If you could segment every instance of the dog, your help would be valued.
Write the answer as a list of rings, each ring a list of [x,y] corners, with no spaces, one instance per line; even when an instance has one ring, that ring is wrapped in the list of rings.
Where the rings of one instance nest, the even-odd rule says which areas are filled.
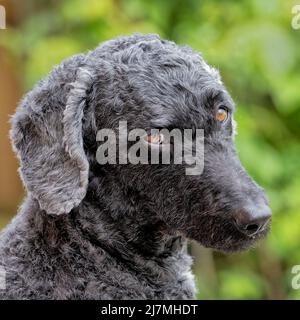
[[[195,282],[191,270],[192,259],[187,250],[187,239],[195,240],[204,246],[225,252],[233,252],[247,249],[267,235],[270,226],[271,212],[264,191],[249,176],[241,165],[234,147],[235,123],[233,117],[235,106],[217,71],[206,63],[200,54],[185,46],[179,46],[156,35],[135,34],[105,42],[91,52],[76,55],[62,62],[23,99],[12,119],[11,139],[21,164],[20,174],[27,191],[27,196],[17,215],[0,235],[0,264],[6,272],[6,290],[0,290],[0,299],[194,299],[196,292]],[[101,142],[96,140],[97,133],[102,127],[116,130],[120,121],[126,121],[129,129],[176,129],[204,130],[203,172],[198,175],[186,175],[187,163],[177,164],[99,164],[96,154]],[[145,141],[151,144],[161,144],[160,136],[153,136],[150,131]]]

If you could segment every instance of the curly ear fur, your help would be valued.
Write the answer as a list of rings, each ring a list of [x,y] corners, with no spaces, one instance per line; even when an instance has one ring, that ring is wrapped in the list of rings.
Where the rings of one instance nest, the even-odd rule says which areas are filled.
[[[48,213],[57,215],[69,212],[81,202],[87,192],[89,164],[83,148],[82,127],[87,91],[93,84],[93,72],[82,66],[83,56],[75,56],[54,69],[52,73],[24,98],[12,120],[11,138],[16,152],[21,162],[21,166],[19,171],[24,184],[28,191],[39,203],[40,207]]]

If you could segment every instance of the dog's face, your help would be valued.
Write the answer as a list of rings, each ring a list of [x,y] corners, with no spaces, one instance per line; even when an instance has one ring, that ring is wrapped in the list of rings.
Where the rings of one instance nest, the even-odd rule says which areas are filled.
[[[13,119],[12,139],[21,163],[21,174],[25,185],[42,209],[51,214],[66,214],[79,205],[86,196],[91,196],[89,189],[95,181],[107,185],[107,189],[118,193],[109,205],[126,214],[124,200],[131,213],[144,212],[133,222],[138,224],[155,221],[164,226],[164,232],[173,234],[177,232],[206,246],[225,251],[233,251],[247,248],[267,233],[271,213],[263,190],[250,178],[242,167],[236,154],[234,144],[234,104],[224,87],[217,72],[206,64],[200,55],[185,47],[181,47],[152,35],[145,36],[133,35],[105,43],[85,56],[75,56],[54,70],[51,75],[26,96]],[[182,132],[187,128],[194,133],[199,129],[204,129],[204,154],[200,155],[204,162],[203,172],[187,176],[188,162],[164,164],[120,164],[117,156],[117,164],[99,164],[96,160],[96,153],[100,143],[96,141],[97,131],[105,128],[117,131],[120,121],[127,121],[128,130],[139,128],[146,129],[148,133],[144,142],[151,149],[152,145],[164,140],[164,136],[154,136],[150,129],[176,129]],[[118,208],[117,203],[121,193],[125,196]],[[99,203],[109,196],[103,191]],[[101,191],[101,186],[94,188]]]
[[[190,129],[194,132],[198,129],[204,129],[204,171],[198,175],[186,175],[187,164],[148,164],[105,165],[106,174],[117,173],[123,190],[130,190],[130,194],[138,198],[141,205],[151,214],[156,216],[172,230],[176,230],[208,247],[224,251],[234,251],[244,249],[250,246],[257,240],[266,235],[270,219],[270,212],[264,192],[247,174],[240,163],[234,147],[235,122],[233,118],[234,104],[221,82],[217,71],[211,68],[198,56],[186,49],[160,48],[159,56],[150,44],[142,48],[142,59],[125,65],[119,64],[118,69],[123,71],[122,82],[114,82],[121,99],[118,104],[114,105],[107,101],[117,102],[104,96],[100,88],[95,85],[93,94],[96,102],[97,128],[110,128],[117,129],[118,121],[127,121],[129,129],[142,128],[147,130],[151,149],[153,140],[156,144],[162,137],[151,133],[150,129]],[[105,103],[106,111],[104,118],[102,112]],[[108,95],[112,94],[112,90],[108,90]]]

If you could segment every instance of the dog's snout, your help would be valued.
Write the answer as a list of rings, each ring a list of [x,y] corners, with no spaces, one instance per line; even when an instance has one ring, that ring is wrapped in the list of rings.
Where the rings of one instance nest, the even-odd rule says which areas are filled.
[[[261,231],[263,231],[268,224],[271,218],[271,209],[266,205],[265,204],[258,206],[247,206],[243,208],[238,210],[233,214],[233,218],[236,226],[239,231],[249,236],[252,236]]]

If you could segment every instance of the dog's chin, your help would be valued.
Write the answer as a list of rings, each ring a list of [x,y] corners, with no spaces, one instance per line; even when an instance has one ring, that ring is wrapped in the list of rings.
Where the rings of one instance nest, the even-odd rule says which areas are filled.
[[[258,243],[258,242],[266,237],[269,231],[269,226],[261,231],[251,236],[248,236],[236,230],[232,230],[230,227],[229,230],[219,230],[221,231],[214,230],[213,236],[207,237],[200,233],[196,236],[195,234],[188,236],[199,243],[205,247],[218,251],[225,253],[234,253],[243,251],[248,250],[255,247]]]

